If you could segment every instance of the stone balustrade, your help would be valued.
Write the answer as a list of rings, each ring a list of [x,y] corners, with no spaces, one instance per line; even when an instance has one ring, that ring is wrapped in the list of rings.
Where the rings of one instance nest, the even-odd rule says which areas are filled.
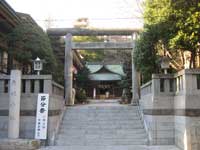
[[[41,93],[45,93],[45,92],[50,94],[61,95],[63,96],[64,94],[64,87],[53,81],[52,80],[52,76],[50,75],[23,75],[22,78],[22,89],[21,87],[22,94],[26,94]],[[9,93],[9,84],[10,76],[8,75],[1,75],[0,78],[0,93]]]
[[[35,122],[37,103],[37,99],[38,93],[49,93],[49,102],[48,133],[48,138],[47,140],[48,144],[52,145],[57,134],[61,119],[64,108],[64,87],[58,84],[52,80],[52,76],[50,75],[22,75],[21,88],[21,93],[20,116],[20,138],[25,138],[32,139],[34,138],[35,128]],[[8,134],[7,129],[8,131],[8,117],[9,95],[9,88],[10,76],[8,75],[1,75],[0,78],[0,121],[1,119],[0,126],[0,138],[7,138]]]
[[[156,145],[159,144],[175,144],[182,149],[193,150],[200,150],[200,141],[199,143],[200,135],[200,99],[199,101],[200,93],[200,69],[187,69],[181,71],[174,74],[152,74],[152,80],[141,87],[141,93],[140,106],[143,111],[144,117],[145,122],[147,126],[150,144]]]

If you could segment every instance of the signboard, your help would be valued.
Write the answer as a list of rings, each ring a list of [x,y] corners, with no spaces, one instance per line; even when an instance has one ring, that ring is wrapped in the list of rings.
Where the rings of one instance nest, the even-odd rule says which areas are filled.
[[[36,120],[35,135],[35,139],[46,139],[47,137],[47,131],[48,115],[48,110],[49,98],[49,94],[38,94],[37,107]]]

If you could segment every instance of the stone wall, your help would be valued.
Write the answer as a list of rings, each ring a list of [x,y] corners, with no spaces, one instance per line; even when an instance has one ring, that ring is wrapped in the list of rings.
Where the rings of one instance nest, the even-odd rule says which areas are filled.
[[[182,149],[186,150],[199,150],[200,148],[200,91],[197,87],[197,76],[200,72],[199,70],[186,70],[176,74],[176,80],[179,76],[179,81],[177,81],[178,86],[177,87],[175,94],[174,100],[175,120],[175,141],[176,145]]]
[[[153,75],[152,77],[152,81],[146,84],[141,87],[141,97],[140,104],[142,107],[144,115],[144,119],[147,127],[149,138],[149,144],[154,145],[173,145],[174,143],[174,119],[173,115],[169,113],[167,114],[162,114],[167,112],[172,109],[173,109],[173,95],[170,91],[169,87],[169,80],[173,77],[169,75],[165,76],[162,76],[163,79],[166,79],[167,82],[164,83],[165,88],[164,89],[165,92],[161,92],[160,89],[160,80],[161,76],[157,75]]]
[[[200,150],[200,89],[197,89],[197,77],[200,73],[200,70],[192,70],[183,70],[175,74],[169,75],[153,75],[152,78],[151,84],[146,84],[141,87],[141,94],[140,105],[143,110],[144,115],[144,119],[146,123],[148,129],[149,137],[150,144],[176,144],[180,148],[184,150]],[[146,89],[151,89],[151,91],[146,93]]]
[[[49,145],[53,145],[54,143],[55,138],[57,134],[61,119],[63,114],[64,108],[64,101],[63,94],[64,96],[64,91],[63,87],[57,84],[52,81],[52,77],[49,75],[43,75],[37,76],[32,75],[28,76],[22,76],[22,89],[21,99],[20,118],[20,138],[33,139],[34,139],[35,129],[36,116],[37,100],[38,93],[48,93],[50,94],[49,99],[49,106],[48,129],[48,138],[47,142]],[[0,79],[0,121],[0,138],[7,138],[8,136],[8,115],[9,95],[9,88],[7,88],[9,84],[9,76],[1,76]],[[26,86],[26,88],[23,87],[24,86]]]

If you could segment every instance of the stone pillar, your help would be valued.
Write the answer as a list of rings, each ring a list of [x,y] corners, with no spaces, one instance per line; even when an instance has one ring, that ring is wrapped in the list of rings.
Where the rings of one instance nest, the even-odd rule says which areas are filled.
[[[19,70],[12,70],[11,72],[10,79],[10,83],[9,100],[9,113],[8,130],[8,138],[10,138],[14,139],[19,138],[19,134],[20,120],[20,106],[21,88],[21,71]]]
[[[94,88],[93,91],[93,99],[96,99],[96,88]]]
[[[72,90],[73,74],[72,70],[73,66],[73,62],[72,45],[72,36],[71,34],[67,34],[65,38],[65,66],[64,71],[65,75],[64,73],[65,83],[65,97],[66,105],[73,105],[74,103],[72,97]]]
[[[0,93],[4,93],[4,83],[5,81],[4,80],[0,80]]]
[[[137,103],[139,99],[139,75],[137,71],[136,72],[135,64],[133,59],[134,51],[135,44],[136,34],[133,34],[132,37],[133,43],[133,47],[131,55],[132,59],[132,102],[130,103],[134,104],[138,104]]]

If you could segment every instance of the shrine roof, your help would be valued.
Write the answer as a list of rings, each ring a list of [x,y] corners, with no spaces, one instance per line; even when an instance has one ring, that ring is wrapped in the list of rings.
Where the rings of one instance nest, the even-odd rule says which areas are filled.
[[[86,65],[90,72],[89,78],[92,80],[99,81],[114,81],[121,80],[124,75],[125,77],[125,73],[124,73],[122,65],[103,65],[99,64],[91,65],[86,64]]]

